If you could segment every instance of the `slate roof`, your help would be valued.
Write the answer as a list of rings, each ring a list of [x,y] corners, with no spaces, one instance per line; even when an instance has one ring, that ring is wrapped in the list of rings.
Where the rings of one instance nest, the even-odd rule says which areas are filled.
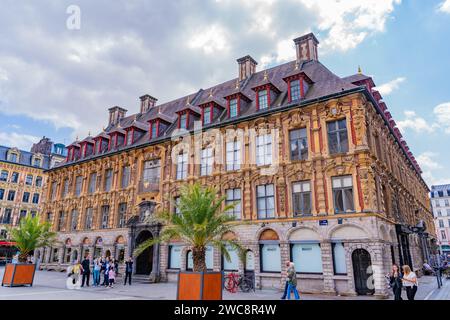
[[[92,158],[118,152],[125,149],[129,149],[166,139],[177,126],[177,112],[188,108],[199,114],[202,112],[199,106],[207,102],[213,101],[222,106],[226,106],[226,97],[236,93],[241,93],[251,100],[238,116],[231,119],[227,118],[226,109],[222,109],[222,114],[207,127],[211,127],[227,123],[238,122],[243,118],[259,114],[267,114],[268,110],[257,110],[256,105],[254,88],[262,84],[269,82],[281,91],[271,103],[268,111],[290,107],[298,107],[298,102],[294,105],[288,102],[287,91],[287,84],[283,79],[291,75],[302,72],[312,81],[307,92],[301,103],[323,98],[352,91],[364,90],[363,81],[368,80],[373,85],[372,78],[360,73],[342,78],[336,75],[318,61],[313,60],[298,62],[294,60],[253,74],[249,77],[241,81],[235,78],[211,87],[165,103],[151,107],[146,113],[130,115],[121,119],[117,125],[108,127],[100,135],[106,134],[129,127],[134,121],[138,121],[147,132],[150,126],[146,126],[147,122],[158,117],[171,124],[161,136],[149,139],[149,135],[145,134],[135,140],[132,146],[120,146],[113,150],[105,152],[100,155],[93,155],[73,161],[72,163],[83,161]],[[403,151],[420,174],[420,169],[412,156],[408,155],[407,149]],[[400,144],[400,138],[395,135],[394,129],[386,117],[386,123]],[[378,108],[380,102],[373,99]],[[368,91],[369,95],[373,93]]]
[[[32,160],[34,154],[31,152],[18,149],[20,154],[18,161],[19,162],[14,162],[8,161],[7,155],[9,150],[14,148],[4,146],[0,146],[0,161],[3,162],[22,165],[27,166],[33,166]],[[46,155],[42,155],[43,162],[40,168],[46,170],[50,168],[50,156]]]

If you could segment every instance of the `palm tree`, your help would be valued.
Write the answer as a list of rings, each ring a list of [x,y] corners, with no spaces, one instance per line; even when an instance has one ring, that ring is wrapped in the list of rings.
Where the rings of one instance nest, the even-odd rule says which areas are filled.
[[[164,226],[159,236],[153,239],[149,239],[138,246],[134,251],[134,255],[138,256],[145,250],[156,243],[167,242],[173,239],[180,239],[188,245],[192,247],[193,259],[193,272],[205,272],[207,269],[205,260],[206,246],[211,245],[221,250],[225,258],[230,262],[230,256],[227,248],[231,247],[239,251],[241,259],[243,255],[243,250],[239,243],[234,239],[222,239],[222,235],[232,231],[231,227],[237,224],[229,224],[235,220],[235,217],[226,213],[230,209],[234,208],[235,204],[227,205],[222,210],[222,204],[226,197],[218,197],[216,190],[210,187],[203,188],[198,183],[191,185],[182,186],[179,202],[175,205],[178,210],[179,214],[175,214],[165,211],[158,213],[156,219],[160,221]]]
[[[48,222],[41,223],[37,215],[33,217],[33,216],[29,214],[20,220],[19,226],[16,228],[9,227],[8,231],[11,239],[15,244],[19,251],[19,262],[26,262],[29,254],[37,248],[52,245],[55,241],[56,237],[56,233],[51,231],[51,224]]]

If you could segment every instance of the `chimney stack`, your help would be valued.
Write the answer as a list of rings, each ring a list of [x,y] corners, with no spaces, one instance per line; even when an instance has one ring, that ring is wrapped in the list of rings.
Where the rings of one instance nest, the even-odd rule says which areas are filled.
[[[113,126],[119,123],[120,119],[124,118],[126,114],[127,110],[118,106],[115,106],[109,109],[109,126]]]
[[[150,110],[150,108],[154,107],[155,106],[158,99],[155,98],[147,94],[144,95],[140,97],[141,102],[140,111],[141,114],[145,113]]]
[[[257,62],[249,55],[246,56],[241,58],[237,60],[239,67],[239,81],[241,81],[249,77],[256,72],[256,68]]]
[[[308,34],[294,39],[294,42],[296,47],[297,61],[307,61],[311,60],[318,61],[318,54],[317,47],[319,42],[312,32]]]

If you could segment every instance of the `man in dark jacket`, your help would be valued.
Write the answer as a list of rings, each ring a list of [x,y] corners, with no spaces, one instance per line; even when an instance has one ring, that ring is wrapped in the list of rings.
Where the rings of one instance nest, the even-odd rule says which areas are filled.
[[[86,256],[83,260],[81,264],[83,269],[82,282],[81,287],[84,287],[85,281],[88,288],[89,287],[90,269],[90,257],[88,256]]]
[[[125,269],[125,276],[124,284],[125,286],[128,278],[129,284],[130,286],[131,284],[131,280],[133,269],[133,261],[131,257],[129,257],[127,261],[124,263],[126,264]]]

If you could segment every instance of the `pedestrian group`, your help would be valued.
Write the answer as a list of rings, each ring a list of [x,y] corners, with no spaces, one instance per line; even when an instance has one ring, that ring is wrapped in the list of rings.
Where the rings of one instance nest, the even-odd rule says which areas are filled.
[[[85,286],[89,288],[91,273],[93,282],[91,286],[96,287],[103,286],[107,288],[113,288],[114,286],[116,277],[119,273],[119,264],[117,260],[109,257],[95,258],[91,264],[91,256],[87,256],[80,262],[77,258],[67,270],[68,278],[66,284],[68,289],[79,289]],[[132,272],[133,268],[133,261],[130,256],[125,263],[125,269],[124,286],[127,282],[131,285]]]

